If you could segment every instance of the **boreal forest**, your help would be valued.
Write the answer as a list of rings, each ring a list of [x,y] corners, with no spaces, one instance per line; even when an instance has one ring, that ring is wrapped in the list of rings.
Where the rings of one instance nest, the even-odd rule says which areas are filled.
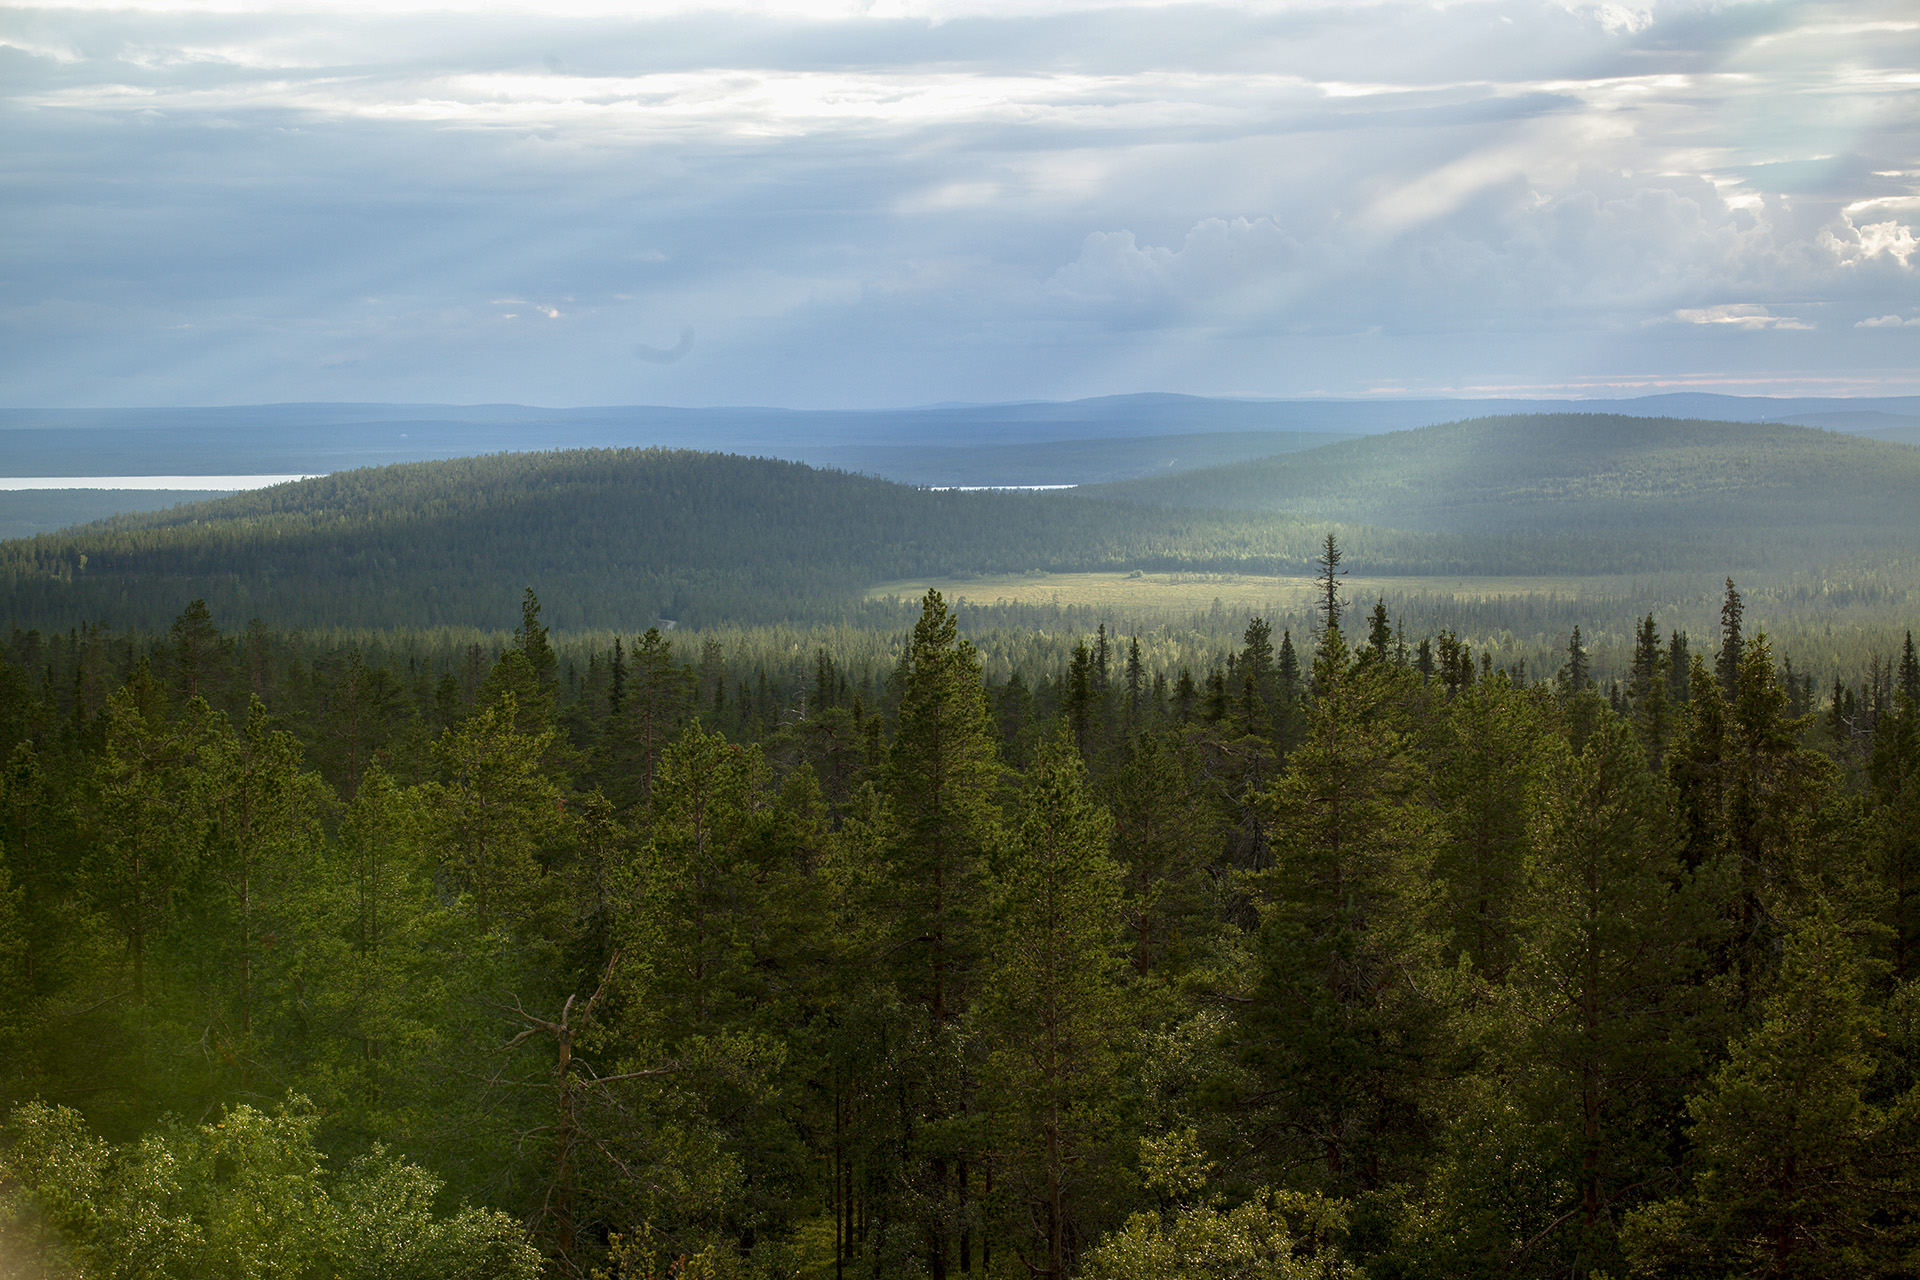
[[[0,543],[0,1276],[705,1280],[1895,1276],[1920,1275],[1920,663],[1912,637],[1920,451],[1793,426],[1552,417],[1479,420],[1066,493],[938,492],[784,462],[669,451],[578,451],[397,464]]]

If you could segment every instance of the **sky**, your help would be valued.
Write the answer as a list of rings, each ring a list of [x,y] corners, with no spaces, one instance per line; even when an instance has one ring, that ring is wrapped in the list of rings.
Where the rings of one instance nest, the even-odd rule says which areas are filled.
[[[361,4],[123,1],[0,8],[0,405],[23,407],[378,401],[873,407],[1165,391],[1237,396],[1632,395],[1686,389],[1752,394],[1874,395],[1920,393],[1920,11],[1908,0],[1821,3],[1504,1],[1190,4],[926,0],[509,4],[479,0]]]

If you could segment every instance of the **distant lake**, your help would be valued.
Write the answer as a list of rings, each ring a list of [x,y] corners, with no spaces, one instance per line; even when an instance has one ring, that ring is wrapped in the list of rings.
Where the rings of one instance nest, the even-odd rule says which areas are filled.
[[[83,489],[127,490],[201,490],[227,492],[256,489],[316,477],[302,474],[275,474],[271,475],[165,475],[70,477],[0,477],[0,490]]]

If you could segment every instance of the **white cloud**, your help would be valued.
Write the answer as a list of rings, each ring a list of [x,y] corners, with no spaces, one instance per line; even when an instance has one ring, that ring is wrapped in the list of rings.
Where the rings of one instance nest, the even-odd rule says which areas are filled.
[[[1728,326],[1745,330],[1782,329],[1806,330],[1814,327],[1794,317],[1774,315],[1767,306],[1753,304],[1724,304],[1709,307],[1676,309],[1670,317],[1674,320],[1686,324]]]
[[[1920,246],[1916,244],[1912,228],[1890,221],[1864,225],[1858,229],[1863,256],[1874,257],[1883,253],[1898,260],[1903,267],[1910,266],[1910,260]]]
[[[1604,3],[1588,9],[1608,32],[1615,35],[1638,34],[1652,26],[1654,20],[1652,12],[1646,9],[1638,9],[1615,3]]]
[[[1912,267],[1911,260],[1920,249],[1911,226],[1892,220],[1856,225],[1850,212],[1842,214],[1838,226],[1823,229],[1818,240],[1843,266],[1853,266],[1884,256],[1904,268]],[[1848,207],[1850,211],[1896,204],[1920,203],[1904,201],[1886,201],[1860,202]]]
[[[1895,313],[1856,321],[1855,328],[1881,328],[1920,327],[1920,317],[1904,319]]]

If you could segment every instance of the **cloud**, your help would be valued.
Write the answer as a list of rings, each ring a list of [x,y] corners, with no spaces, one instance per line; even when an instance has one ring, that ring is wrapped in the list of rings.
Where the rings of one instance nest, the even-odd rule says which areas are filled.
[[[1860,320],[1855,323],[1854,328],[1881,328],[1920,327],[1920,317],[1904,319],[1896,314],[1889,314]]]
[[[1859,378],[1875,354],[1853,319],[1912,312],[1920,179],[1911,155],[1920,29],[1901,0],[1839,0],[1820,6],[1645,0],[1148,3],[908,0],[573,6],[418,0],[419,12],[275,0],[105,1],[0,10],[0,109],[9,123],[8,235],[0,238],[0,403],[357,399],[838,403],[1012,398],[1147,387],[1277,394],[1396,385],[1669,385],[1675,379]],[[691,326],[672,348],[634,343],[665,315]]]
[[[1911,227],[1893,220],[1855,225],[1853,215],[1863,209],[1920,205],[1920,200],[1885,200],[1859,203],[1842,212],[1837,225],[1822,230],[1820,242],[1842,265],[1853,267],[1883,256],[1903,268],[1910,268],[1912,258],[1920,249]]]
[[[633,353],[638,359],[650,363],[668,365],[678,362],[691,352],[694,342],[694,330],[690,327],[683,327],[675,344],[669,348],[659,348],[644,344],[634,344]]]
[[[1132,230],[1089,233],[1076,259],[1053,273],[1046,283],[1045,292],[1056,300],[1113,314],[1156,316],[1168,313],[1207,314],[1222,321],[1251,304],[1267,308],[1301,264],[1302,246],[1272,218],[1207,218],[1191,226],[1177,249],[1140,243]]]
[[[1767,307],[1754,304],[1725,304],[1708,307],[1676,309],[1671,315],[1672,320],[1685,324],[1723,326],[1746,330],[1785,329],[1810,330],[1813,326],[1793,317],[1775,315]]]

